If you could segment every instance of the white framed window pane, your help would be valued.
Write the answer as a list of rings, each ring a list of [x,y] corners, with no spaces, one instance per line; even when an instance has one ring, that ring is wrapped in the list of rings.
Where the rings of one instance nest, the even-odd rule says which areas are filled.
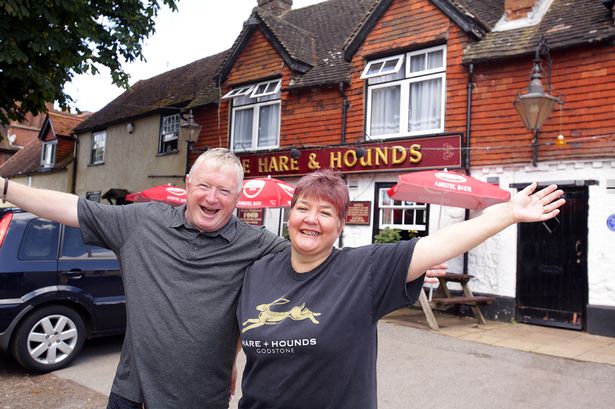
[[[383,65],[384,65],[384,62],[380,62],[371,64],[367,67],[367,71],[366,75],[369,76],[377,74],[379,74]]]
[[[437,46],[439,47],[434,47],[424,50],[408,53],[407,56],[408,62],[406,72],[406,77],[413,77],[438,72],[444,72],[446,68],[446,46]]]
[[[281,80],[276,80],[274,81],[264,82],[256,85],[255,89],[253,91],[250,96],[252,98],[256,98],[274,94],[278,93],[281,84]]]
[[[414,82],[410,84],[409,102],[408,127],[409,131],[412,132],[424,130],[439,129],[442,122],[442,78],[434,78],[424,81]]]
[[[273,104],[260,107],[259,118],[259,124],[258,147],[262,147],[277,146],[278,144],[280,109],[280,104]]]
[[[91,162],[93,164],[102,163],[104,160],[104,155],[106,139],[106,133],[107,132],[103,131],[92,134],[92,139]]]
[[[434,51],[428,53],[427,56],[427,62],[426,69],[430,70],[431,69],[443,68],[444,67],[444,63],[443,59],[444,53],[442,49]]]
[[[389,206],[393,204],[393,199],[388,195],[387,190],[388,189],[380,189],[380,195],[379,206]]]
[[[250,85],[248,86],[244,86],[236,88],[233,89],[223,96],[222,99],[229,99],[234,98],[240,96],[244,96],[249,94],[253,91],[254,87],[254,85]]]
[[[401,84],[393,86],[373,89],[371,92],[370,105],[370,125],[369,136],[375,136],[393,134],[398,134],[400,131],[400,106]]]
[[[248,109],[236,110],[234,111],[233,134],[233,150],[236,151],[249,150],[252,146],[252,137],[254,109],[249,107]]]
[[[360,78],[363,79],[367,79],[378,76],[393,74],[399,72],[404,60],[404,55],[393,56],[368,62],[363,71]]]
[[[393,224],[392,219],[392,209],[384,208],[385,209],[381,209],[381,213],[380,222],[381,225],[389,225]]]
[[[425,69],[425,56],[424,54],[420,54],[418,55],[414,55],[410,57],[410,71],[411,73],[415,73],[426,70]]]

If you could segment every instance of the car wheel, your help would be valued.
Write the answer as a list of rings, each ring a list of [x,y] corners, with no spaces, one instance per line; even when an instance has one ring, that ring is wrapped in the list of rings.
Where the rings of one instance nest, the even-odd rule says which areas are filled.
[[[66,367],[78,354],[83,346],[85,338],[85,326],[82,318],[76,311],[65,306],[55,305],[41,308],[30,314],[18,327],[11,345],[11,353],[21,366],[32,371],[41,372],[48,372]]]

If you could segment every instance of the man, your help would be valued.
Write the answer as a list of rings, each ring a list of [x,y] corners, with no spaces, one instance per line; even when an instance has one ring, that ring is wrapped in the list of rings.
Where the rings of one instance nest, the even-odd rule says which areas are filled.
[[[239,221],[233,214],[242,187],[243,169],[237,157],[226,148],[210,149],[199,157],[186,177],[187,204],[177,208],[157,203],[136,204],[125,206],[100,205],[66,193],[31,188],[4,180],[0,184],[6,200],[37,215],[72,226],[80,226],[86,243],[107,247],[115,251],[121,262],[126,299],[127,325],[125,338],[107,409],[140,408],[142,401],[148,409],[165,408],[227,408],[236,341],[238,333],[235,312],[244,270],[253,260],[289,246],[286,241],[262,228],[255,228]]]

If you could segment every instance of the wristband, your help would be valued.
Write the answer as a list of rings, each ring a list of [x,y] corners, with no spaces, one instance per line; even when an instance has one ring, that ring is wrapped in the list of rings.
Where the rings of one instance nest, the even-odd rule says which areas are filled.
[[[7,177],[5,178],[4,179],[4,185],[2,194],[0,198],[2,202],[2,204],[5,204],[6,202],[6,197],[8,189],[9,178]]]

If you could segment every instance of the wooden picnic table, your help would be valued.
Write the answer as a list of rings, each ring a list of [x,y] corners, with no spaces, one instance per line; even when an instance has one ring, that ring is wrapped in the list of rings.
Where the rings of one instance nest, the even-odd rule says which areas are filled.
[[[428,298],[424,290],[420,292],[419,299],[419,303],[426,317],[429,327],[437,331],[439,327],[432,310],[440,305],[458,305],[460,304],[469,305],[473,313],[479,324],[487,324],[479,308],[479,304],[493,302],[496,298],[488,296],[475,296],[470,289],[469,282],[474,276],[467,274],[462,274],[447,272],[445,275],[437,277],[439,285],[434,297]],[[448,288],[447,282],[455,282],[461,284],[463,295],[459,296],[453,295]]]

